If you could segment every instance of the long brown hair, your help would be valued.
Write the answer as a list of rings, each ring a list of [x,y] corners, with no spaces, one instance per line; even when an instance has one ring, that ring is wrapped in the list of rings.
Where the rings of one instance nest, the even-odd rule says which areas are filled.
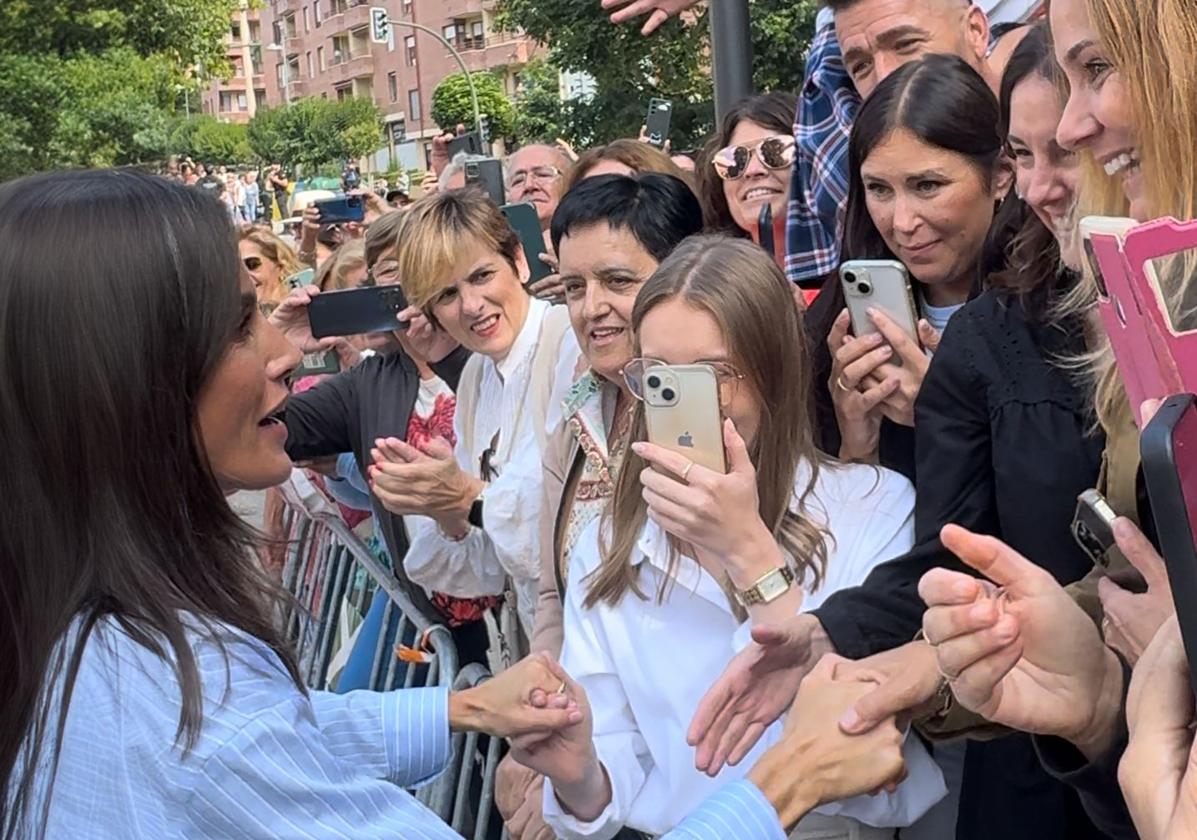
[[[204,720],[203,693],[192,633],[223,647],[230,626],[259,639],[278,653],[296,687],[303,689],[296,663],[273,617],[271,598],[276,592],[252,559],[256,535],[231,509],[213,473],[196,426],[198,400],[244,323],[235,235],[223,204],[205,193],[153,176],[120,169],[37,174],[0,186],[0,435],[6,446],[6,465],[0,472],[0,496],[8,507],[0,526],[0,784],[0,837],[38,836],[46,815],[34,812],[36,773],[56,766],[72,689],[89,637],[98,624],[107,624],[165,661],[177,678],[180,700],[178,736],[185,750],[196,743]]]
[[[636,334],[635,353],[640,354],[639,330],[647,314],[662,303],[678,299],[713,316],[732,352],[732,364],[746,377],[741,387],[752,388],[761,410],[760,426],[748,452],[756,469],[761,518],[791,557],[803,581],[817,589],[825,575],[828,552],[826,530],[806,517],[806,503],[817,481],[819,469],[833,463],[816,449],[809,409],[810,372],[803,329],[789,285],[771,258],[751,242],[718,234],[688,237],[659,267],[638,293],[630,324]],[[617,604],[630,590],[643,599],[631,557],[648,516],[638,477],[647,463],[629,450],[619,472],[612,503],[603,517],[602,564],[589,581],[585,605]],[[662,601],[675,574],[679,554],[673,540],[667,575],[655,596]],[[647,438],[642,404],[635,407],[630,440]],[[809,465],[809,475],[801,493],[795,493],[795,476],[802,463]]]

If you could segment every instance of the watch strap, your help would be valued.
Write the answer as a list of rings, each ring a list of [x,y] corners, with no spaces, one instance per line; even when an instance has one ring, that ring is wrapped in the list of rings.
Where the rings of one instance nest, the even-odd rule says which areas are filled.
[[[796,578],[793,570],[786,566],[782,566],[771,570],[756,581],[753,586],[737,592],[736,597],[740,604],[746,607],[761,604],[767,604],[780,597],[792,586]]]

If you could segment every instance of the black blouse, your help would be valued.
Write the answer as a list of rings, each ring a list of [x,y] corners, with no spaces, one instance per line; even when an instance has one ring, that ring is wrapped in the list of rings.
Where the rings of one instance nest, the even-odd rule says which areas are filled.
[[[1085,576],[1092,564],[1072,539],[1070,527],[1078,494],[1097,483],[1104,441],[1089,410],[1085,386],[1057,362],[1083,350],[1082,331],[1031,321],[1018,300],[999,290],[990,290],[967,304],[950,320],[923,384],[915,407],[916,495],[916,547],[907,554],[876,568],[861,586],[834,594],[816,612],[840,654],[856,659],[906,643],[919,631],[925,606],[916,592],[920,577],[933,566],[968,571],[939,541],[939,530],[949,522],[1000,538],[1067,584]],[[979,840],[1015,837],[1052,839],[1101,837],[1083,811],[1075,792],[1043,771],[1028,735],[1016,734],[990,742],[968,743],[956,837]]]

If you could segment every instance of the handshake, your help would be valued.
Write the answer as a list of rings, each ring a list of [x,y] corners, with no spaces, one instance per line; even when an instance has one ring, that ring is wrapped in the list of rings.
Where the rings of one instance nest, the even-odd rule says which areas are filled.
[[[847,735],[839,723],[860,699],[877,688],[877,678],[832,654],[822,658],[802,682],[785,725],[782,740],[769,749],[749,771],[748,777],[774,806],[783,825],[789,827],[818,805],[881,790],[893,790],[906,776],[902,753],[903,735],[892,717],[857,735]],[[475,691],[497,686],[502,679],[514,688],[503,693],[512,708],[493,717],[500,727],[487,730],[511,738],[511,753],[500,767],[496,802],[515,840],[548,836],[541,817],[544,778],[552,779],[555,794],[566,810],[582,821],[594,820],[611,800],[610,783],[594,749],[592,715],[585,691],[552,658],[540,654],[531,656]]]

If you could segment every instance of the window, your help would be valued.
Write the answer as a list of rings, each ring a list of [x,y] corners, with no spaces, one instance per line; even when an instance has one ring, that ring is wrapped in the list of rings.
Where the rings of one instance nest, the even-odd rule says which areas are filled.
[[[446,40],[455,47],[457,46],[457,28],[456,24],[450,24],[443,27],[442,34],[445,40]]]
[[[396,72],[392,72],[388,73],[388,87],[390,102],[394,103],[398,101],[398,82]]]
[[[267,105],[266,91],[263,89],[255,89],[255,103],[257,108],[265,108]]]
[[[310,26],[309,9],[306,5],[302,11],[304,33],[310,32]]]
[[[315,75],[314,68],[313,55],[311,51],[307,51],[306,56],[307,74],[309,78],[313,78]]]
[[[259,76],[263,74],[262,48],[260,44],[256,43],[251,48],[251,55],[252,75]]]
[[[321,46],[317,48],[317,61],[320,71],[324,71],[326,68],[326,62],[324,48],[325,47]]]
[[[250,31],[249,38],[252,43],[259,43],[261,39],[261,29],[259,21],[250,21]]]
[[[402,13],[409,16],[412,12],[412,0],[403,0],[402,9]]]
[[[312,6],[315,28],[319,28],[322,22],[321,0],[315,0]]]
[[[220,91],[219,111],[223,112],[238,111],[243,111],[247,110],[247,98],[245,92]]]
[[[350,44],[348,36],[338,36],[333,38],[333,56],[332,65],[338,65],[350,58]]]
[[[286,77],[286,73],[283,62],[276,65],[276,79],[278,87],[282,90],[284,87],[284,81]]]
[[[336,97],[338,101],[347,99],[353,95],[352,86],[350,85],[335,88]]]
[[[231,61],[233,68],[232,78],[244,78],[245,72],[243,57],[240,55],[231,56]]]
[[[480,19],[470,22],[468,34],[464,36],[464,49],[468,50],[475,49],[481,49],[485,46],[484,25]]]
[[[408,108],[407,119],[414,121],[421,120],[421,98],[419,89],[410,89],[408,95]]]
[[[241,29],[239,21],[232,21],[230,27],[230,36],[232,43],[236,44],[241,42]]]
[[[416,43],[416,36],[410,35],[405,38],[405,46],[406,62],[407,66],[415,66],[417,62]]]

